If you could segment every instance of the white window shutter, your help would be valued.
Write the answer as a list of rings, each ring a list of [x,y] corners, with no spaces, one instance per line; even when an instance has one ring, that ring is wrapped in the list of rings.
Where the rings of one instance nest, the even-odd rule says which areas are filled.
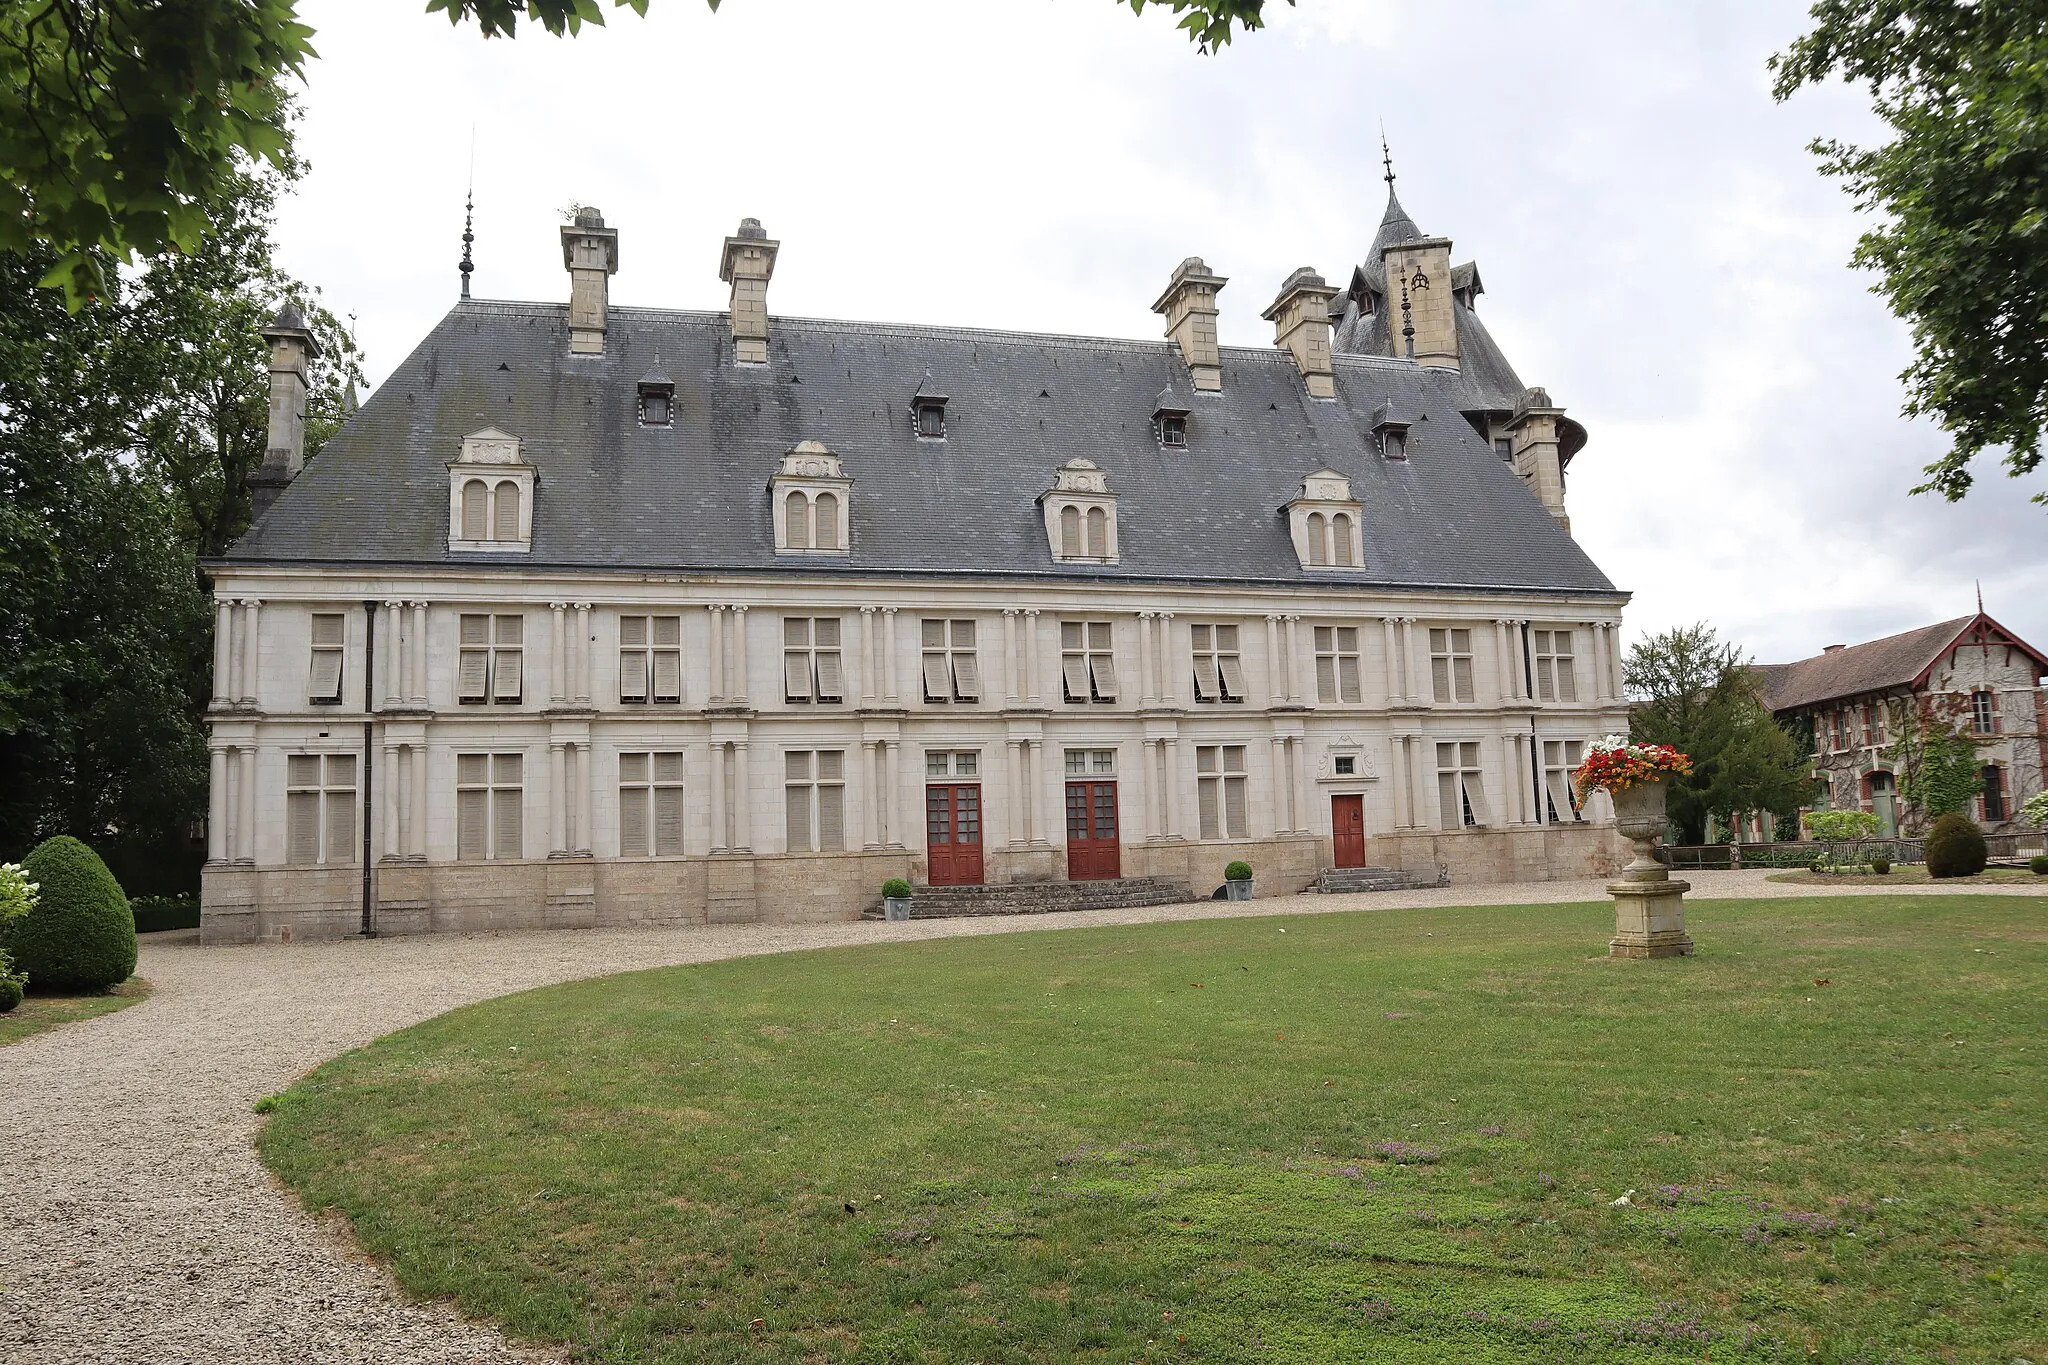
[[[1198,783],[1198,800],[1200,833],[1199,838],[1211,840],[1220,838],[1217,779],[1205,778]]]
[[[494,516],[493,539],[500,541],[520,541],[520,505],[521,495],[517,483],[506,479],[497,485]]]
[[[308,691],[310,699],[317,701],[335,701],[340,697],[343,654],[341,650],[321,648],[314,650]]]
[[[677,616],[657,616],[652,619],[653,639],[652,643],[659,647],[679,647],[681,642],[681,618]]]
[[[1224,778],[1227,832],[1228,837],[1237,838],[1248,837],[1248,819],[1246,781],[1241,778]]]
[[[1341,678],[1340,698],[1343,702],[1358,703],[1362,697],[1360,680],[1359,661],[1355,655],[1348,654],[1340,657],[1338,661]]]
[[[1337,661],[1333,656],[1323,655],[1316,659],[1316,672],[1318,696],[1319,701],[1334,702],[1340,700],[1337,678]]]
[[[810,656],[807,651],[795,650],[785,652],[785,685],[786,697],[791,700],[808,700],[812,699]]]
[[[1445,657],[1436,657],[1431,660],[1433,699],[1438,702],[1450,702],[1452,698],[1449,659]]]
[[[500,702],[518,702],[522,693],[522,653],[516,650],[499,650],[495,656],[493,699]]]
[[[488,793],[483,790],[464,790],[457,793],[457,859],[463,861],[475,861],[483,859],[486,845]],[[466,759],[479,756],[462,756]]]
[[[515,788],[500,788],[492,791],[493,811],[493,857],[499,859],[516,859],[522,856],[522,790]]]
[[[818,844],[821,851],[841,851],[844,847],[844,788],[839,786],[821,786],[817,791],[819,817]]]
[[[487,696],[488,650],[478,649],[466,649],[459,654],[458,698],[465,700],[482,700]]]
[[[620,659],[620,697],[622,702],[641,702],[646,700],[648,676],[647,657],[643,650],[621,650]]]
[[[673,702],[680,701],[681,693],[680,666],[680,654],[673,650],[657,650],[654,655],[654,693],[656,701]]]
[[[1568,652],[1558,656],[1555,661],[1556,669],[1556,688],[1558,700],[1568,702],[1576,701],[1576,683],[1573,657]]]
[[[1456,772],[1439,773],[1439,788],[1441,829],[1456,830],[1462,828],[1462,810],[1459,798],[1459,778]]]
[[[490,616],[478,614],[464,614],[459,619],[459,643],[464,646],[481,646],[489,643]]]
[[[680,787],[660,787],[653,790],[654,806],[654,853],[661,856],[677,856],[683,852],[684,794]]]
[[[648,855],[649,821],[648,801],[650,793],[646,787],[631,787],[620,790],[620,835],[621,857],[642,857]]]
[[[461,497],[461,539],[469,541],[482,541],[486,539],[488,530],[488,489],[482,480],[472,479],[464,484]]]
[[[287,834],[287,861],[293,864],[313,864],[318,862],[319,840],[320,795],[316,792],[291,792],[287,798],[288,829]]]
[[[922,661],[924,688],[927,698],[934,701],[950,701],[952,696],[946,654],[934,652],[922,654]]]
[[[811,852],[810,815],[810,804],[813,787],[806,785],[789,785],[785,788],[786,808],[786,850],[792,853]]]
[[[329,863],[354,863],[356,833],[354,792],[330,792],[326,798],[326,840],[325,861]]]
[[[619,757],[620,780],[622,784],[644,784],[649,778],[649,755],[642,753],[621,753]]]
[[[663,784],[681,784],[684,776],[684,754],[677,752],[665,752],[654,755],[653,773],[655,782]]]
[[[821,649],[816,652],[816,669],[819,701],[839,701],[844,695],[841,653],[836,649],[829,650]]]
[[[1109,653],[1090,654],[1089,660],[1097,695],[1106,703],[1117,700],[1118,688],[1113,658]]]
[[[1472,661],[1469,657],[1460,655],[1452,660],[1455,689],[1455,699],[1460,702],[1472,702],[1475,698]]]
[[[320,755],[290,755],[288,759],[288,785],[292,787],[317,787],[321,784]]]
[[[1200,654],[1194,657],[1194,674],[1196,697],[1197,701],[1212,701],[1220,699],[1220,692],[1217,664],[1214,655]]]
[[[1486,804],[1483,783],[1477,773],[1464,773],[1462,779],[1466,802],[1469,804],[1474,819],[1479,826],[1487,826],[1491,824],[1490,815]]]
[[[1233,654],[1226,654],[1219,657],[1218,662],[1223,688],[1223,694],[1226,698],[1241,700],[1247,695],[1242,675],[1240,656]]]
[[[971,652],[957,652],[952,655],[952,663],[956,696],[962,701],[979,701],[982,694],[979,682],[977,654]]]
[[[1068,695],[1076,701],[1086,701],[1089,696],[1089,687],[1084,654],[1068,654],[1063,656],[1062,665],[1065,688]]]

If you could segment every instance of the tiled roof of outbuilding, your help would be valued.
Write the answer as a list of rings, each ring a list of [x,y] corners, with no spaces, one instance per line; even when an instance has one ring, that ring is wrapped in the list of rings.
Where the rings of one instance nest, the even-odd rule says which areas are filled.
[[[776,317],[768,366],[735,366],[726,314],[612,308],[604,356],[571,356],[564,304],[460,302],[348,422],[226,558],[232,562],[482,564],[490,557],[447,551],[447,469],[465,434],[493,424],[519,436],[538,471],[531,550],[518,565],[654,571],[771,570],[808,574],[1025,575],[1029,577],[1476,587],[1607,593],[1614,587],[1458,414],[1471,405],[1471,377],[1385,358],[1337,357],[1337,402],[1313,401],[1284,349],[1224,348],[1224,392],[1192,396],[1187,449],[1161,450],[1150,421],[1163,385],[1186,393],[1187,372],[1172,344]],[[826,442],[854,479],[851,556],[840,562],[778,560],[772,546],[767,486],[784,452],[805,438]],[[1036,499],[1060,464],[1078,455],[1094,460],[1119,498],[1121,563],[1069,565],[1051,559]],[[1354,576],[1299,568],[1280,511],[1308,474],[1326,465],[1348,475],[1365,510],[1365,564]],[[1419,413],[1405,462],[1382,461],[1367,443],[1371,412],[1390,401]],[[657,366],[675,385],[671,426],[642,428],[636,420],[636,379]],[[932,388],[948,395],[945,440],[917,440],[909,408],[928,371]]]
[[[1789,664],[1758,666],[1764,681],[1766,706],[1774,712],[1785,712],[1822,702],[1879,692],[1912,684],[1933,660],[1977,618],[1966,616],[1861,644],[1841,648]]]

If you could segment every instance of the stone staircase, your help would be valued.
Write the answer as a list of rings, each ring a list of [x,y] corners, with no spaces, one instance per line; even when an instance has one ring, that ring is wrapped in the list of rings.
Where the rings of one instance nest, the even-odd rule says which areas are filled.
[[[1380,867],[1326,868],[1304,889],[1306,893],[1340,894],[1421,889],[1449,885],[1448,869],[1440,865],[1436,876],[1402,869]]]
[[[916,886],[910,910],[912,919],[1039,914],[1083,910],[1138,907],[1184,903],[1196,899],[1186,881],[1172,878],[1141,877],[1105,880],[1064,881],[958,886]],[[878,904],[864,911],[864,920],[883,920],[883,908]]]

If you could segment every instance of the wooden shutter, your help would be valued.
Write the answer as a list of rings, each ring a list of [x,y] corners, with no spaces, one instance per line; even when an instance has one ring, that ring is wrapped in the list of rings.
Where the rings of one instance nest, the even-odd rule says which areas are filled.
[[[1340,699],[1345,702],[1356,703],[1362,701],[1359,661],[1355,654],[1346,654],[1339,657],[1338,662],[1341,682],[1340,691]]]
[[[638,649],[622,649],[620,653],[620,698],[622,703],[638,703],[646,701],[648,693],[648,660],[646,651]]]
[[[1247,695],[1242,674],[1240,656],[1234,653],[1227,653],[1218,657],[1217,662],[1223,689],[1223,698],[1227,700],[1242,700]]]
[[[484,857],[487,835],[487,812],[488,792],[483,789],[458,791],[457,796],[457,858],[461,861],[477,861]]]
[[[316,648],[313,652],[308,692],[309,700],[317,702],[336,702],[340,700],[343,653],[340,649]]]
[[[1476,824],[1485,827],[1491,823],[1482,781],[1477,773],[1468,772],[1461,774],[1461,782],[1466,802],[1469,806]]]
[[[840,701],[844,695],[841,652],[836,649],[818,649],[815,656],[817,683],[817,699],[821,702]]]
[[[1334,702],[1340,700],[1336,657],[1327,654],[1317,656],[1316,665],[1318,700],[1325,702]]]
[[[819,493],[814,500],[815,547],[822,550],[834,550],[839,548],[839,500],[833,493]]]
[[[318,862],[320,801],[320,793],[309,791],[294,791],[287,796],[287,862],[294,864],[313,864]]]
[[[1440,827],[1446,830],[1456,830],[1463,827],[1462,812],[1458,790],[1458,775],[1454,772],[1439,773]]]
[[[651,619],[652,633],[652,643],[658,647],[679,647],[681,642],[681,618],[677,616],[656,616]]]
[[[488,489],[482,480],[470,479],[464,484],[461,500],[461,539],[468,541],[483,541],[488,537]]]
[[[645,784],[649,779],[649,755],[642,753],[621,753],[619,757],[621,783],[629,785]]]
[[[1341,566],[1348,566],[1354,563],[1353,525],[1351,517],[1345,514],[1337,514],[1332,519],[1332,528],[1334,563]]]
[[[520,700],[522,689],[522,652],[517,649],[500,649],[495,652],[493,690],[492,695],[494,700],[500,702],[516,702]]]
[[[824,750],[817,753],[818,775],[821,780],[834,781],[844,780],[844,750]]]
[[[654,788],[654,853],[661,856],[676,856],[682,854],[684,817],[682,788],[674,786]]]
[[[946,655],[942,652],[930,652],[922,654],[923,681],[927,700],[939,702],[951,701],[952,694]]]
[[[1089,689],[1085,655],[1078,653],[1063,654],[1062,664],[1064,685],[1068,698],[1075,701],[1088,701]]]
[[[494,515],[493,539],[500,541],[517,541],[521,539],[520,490],[516,482],[506,480],[497,483]]]
[[[1083,555],[1084,549],[1080,533],[1080,514],[1076,507],[1068,504],[1060,510],[1060,554],[1068,558]]]
[[[1472,702],[1475,698],[1472,659],[1465,655],[1457,655],[1451,660],[1456,700],[1460,702]]]
[[[522,790],[518,788],[500,788],[492,790],[492,857],[499,859],[516,859],[522,856]]]
[[[488,782],[488,755],[474,754],[458,754],[458,784],[463,786],[482,785]]]
[[[672,650],[657,650],[654,654],[654,699],[661,702],[679,702],[681,697],[680,660],[679,652]]]
[[[620,835],[621,857],[644,857],[649,853],[649,790],[643,786],[622,787],[620,794]]]
[[[1570,820],[1574,813],[1568,775],[1560,769],[1553,768],[1546,773],[1547,782],[1553,817],[1559,820]]]
[[[785,652],[785,685],[786,699],[790,701],[810,701],[813,695],[811,682],[810,655],[807,650],[790,650]]]
[[[1225,812],[1228,836],[1234,838],[1245,838],[1248,831],[1248,818],[1246,780],[1240,776],[1223,778],[1225,795]]]
[[[977,655],[970,648],[964,652],[955,652],[951,657],[955,695],[961,702],[980,701],[981,691],[978,675]]]
[[[288,786],[295,788],[321,786],[321,759],[319,755],[290,755],[288,759]]]
[[[1213,701],[1219,698],[1219,682],[1216,660],[1214,654],[1195,654],[1193,662],[1196,701]]]
[[[812,849],[811,836],[810,805],[813,788],[808,783],[787,785],[785,789],[786,807],[786,850],[792,853],[808,852]]]
[[[1447,702],[1452,700],[1449,658],[1444,657],[1432,657],[1431,670],[1433,699],[1438,702]]]
[[[820,786],[817,790],[818,812],[818,848],[823,851],[841,851],[844,847],[844,787],[835,786]]]
[[[459,642],[461,646],[458,665],[458,700],[482,701],[486,699],[488,686],[488,654],[485,648],[489,640],[490,618],[484,615],[464,614],[459,617]]]
[[[1108,552],[1107,547],[1107,515],[1102,508],[1091,508],[1087,515],[1087,554],[1092,557],[1106,557]]]
[[[653,755],[653,779],[657,784],[670,785],[680,785],[684,779],[684,755],[679,752],[666,752]]]
[[[354,861],[356,834],[355,811],[355,793],[350,790],[328,792],[325,797],[326,817],[326,844],[324,861],[331,863],[350,863]]]
[[[947,642],[946,635],[947,622],[942,619],[924,619],[921,624],[921,639],[923,648],[941,650],[945,648]]]
[[[1552,636],[1555,659],[1557,700],[1570,702],[1576,700],[1576,684],[1574,654],[1574,633],[1570,631],[1554,631]]]
[[[801,492],[791,491],[785,499],[785,547],[792,549],[806,549],[810,548],[809,523],[809,502]]]
[[[1088,658],[1096,696],[1102,701],[1113,702],[1117,699],[1118,692],[1117,679],[1112,655],[1108,653],[1091,653]]]
[[[1206,777],[1198,780],[1199,838],[1212,840],[1220,837],[1217,779]]]

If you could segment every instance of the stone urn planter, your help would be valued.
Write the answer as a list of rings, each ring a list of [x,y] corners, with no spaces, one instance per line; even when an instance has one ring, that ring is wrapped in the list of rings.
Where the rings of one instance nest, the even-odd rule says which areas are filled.
[[[1654,852],[1666,824],[1668,786],[1664,779],[1639,780],[1619,790],[1609,788],[1619,832],[1633,843],[1635,856],[1607,888],[1616,905],[1616,929],[1609,948],[1611,957],[1658,958],[1691,955],[1695,948],[1684,927],[1683,896],[1691,887],[1686,881],[1672,879]]]

